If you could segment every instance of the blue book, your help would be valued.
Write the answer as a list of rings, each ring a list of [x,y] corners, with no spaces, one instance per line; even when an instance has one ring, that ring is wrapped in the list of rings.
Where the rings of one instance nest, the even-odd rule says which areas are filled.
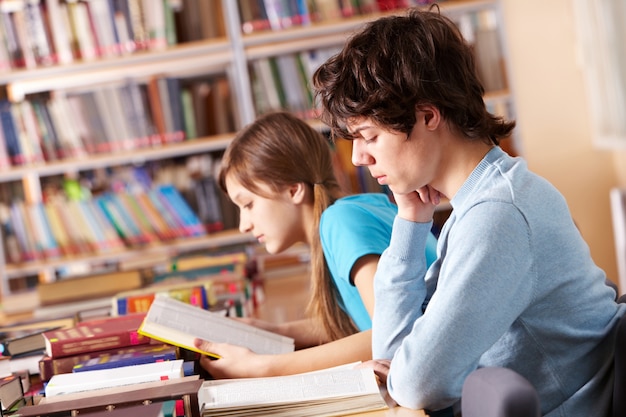
[[[173,360],[177,359],[175,347],[166,345],[148,345],[146,349],[125,353],[109,354],[105,354],[98,357],[92,358],[78,364],[73,367],[73,372],[79,372],[95,370],[115,368],[119,367]]]
[[[172,185],[161,185],[156,190],[164,206],[171,208],[170,214],[177,216],[180,220],[185,230],[189,236],[201,236],[206,234],[206,230],[199,218],[193,211],[189,205],[184,199],[177,189]]]
[[[11,102],[3,98],[0,102],[0,124],[4,134],[6,149],[12,164],[16,165],[20,165],[25,162],[24,155],[22,151],[18,136],[17,126],[12,111],[12,106]]]

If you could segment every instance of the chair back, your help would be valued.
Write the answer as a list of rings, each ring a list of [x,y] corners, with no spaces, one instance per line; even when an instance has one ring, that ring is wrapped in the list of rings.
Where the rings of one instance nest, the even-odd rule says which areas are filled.
[[[474,370],[466,379],[462,388],[461,409],[463,417],[541,417],[540,401],[536,390],[528,380],[511,369],[500,367],[487,367]]]
[[[615,187],[610,190],[610,201],[614,240],[617,261],[618,271],[618,279],[620,288],[624,291],[626,290],[626,188]]]
[[[617,329],[614,359],[614,379],[613,392],[612,417],[622,417],[626,416],[626,315],[622,316],[617,325]],[[619,300],[619,302],[626,302],[626,295],[622,295]]]

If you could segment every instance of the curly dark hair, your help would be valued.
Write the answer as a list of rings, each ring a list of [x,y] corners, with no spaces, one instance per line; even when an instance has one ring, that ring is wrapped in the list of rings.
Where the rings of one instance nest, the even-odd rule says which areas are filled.
[[[428,10],[412,8],[403,15],[384,17],[368,23],[351,37],[340,52],[321,65],[313,75],[315,95],[322,107],[321,120],[330,126],[333,137],[352,138],[345,124],[356,118],[369,118],[382,127],[395,131],[409,134],[416,122],[415,111],[417,106],[428,104],[437,107],[452,128],[471,139],[481,139],[491,144],[499,144],[500,140],[510,135],[515,125],[515,121],[507,121],[488,112],[483,101],[484,89],[477,75],[472,51],[455,24],[435,7]]]

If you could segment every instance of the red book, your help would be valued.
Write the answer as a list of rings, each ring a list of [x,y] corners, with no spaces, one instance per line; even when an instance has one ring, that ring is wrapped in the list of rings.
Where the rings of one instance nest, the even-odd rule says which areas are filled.
[[[46,354],[53,358],[63,357],[91,352],[146,344],[150,343],[150,338],[140,335],[137,331],[146,314],[133,314],[125,316],[110,317],[82,322],[72,327],[54,330],[43,333],[46,347]]]

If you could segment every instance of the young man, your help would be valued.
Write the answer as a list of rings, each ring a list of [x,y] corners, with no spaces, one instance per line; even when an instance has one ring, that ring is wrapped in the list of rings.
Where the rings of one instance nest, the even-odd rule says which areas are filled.
[[[608,413],[612,386],[613,330],[625,307],[615,303],[615,292],[605,285],[605,274],[592,260],[587,246],[576,227],[563,197],[550,183],[529,171],[523,159],[509,157],[499,146],[499,140],[509,136],[515,124],[488,113],[483,102],[483,88],[476,74],[471,52],[454,24],[435,9],[428,11],[411,10],[405,16],[380,18],[353,35],[341,52],[320,67],[312,79],[323,110],[322,119],[330,126],[335,137],[353,139],[353,164],[369,167],[370,174],[393,191],[399,209],[393,228],[390,245],[381,257],[375,278],[375,306],[373,324],[373,366],[397,402],[404,407],[443,410],[458,402],[465,377],[479,366],[501,366],[511,368],[530,380],[539,393],[544,416],[600,416]],[[435,208],[442,196],[450,199],[453,210],[439,237],[438,260],[428,269],[422,255]]]

